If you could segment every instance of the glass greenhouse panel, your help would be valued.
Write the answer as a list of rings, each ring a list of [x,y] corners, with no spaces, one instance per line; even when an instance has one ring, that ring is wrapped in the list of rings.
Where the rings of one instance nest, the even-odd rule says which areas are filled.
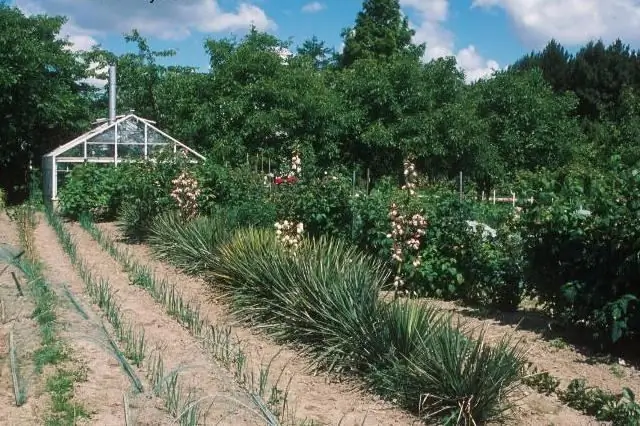
[[[107,129],[103,132],[96,135],[88,139],[87,143],[106,143],[115,144],[115,130],[112,126],[111,128]]]
[[[144,144],[132,144],[126,143],[128,144],[118,144],[118,157],[124,159],[144,159]]]
[[[115,144],[113,143],[109,144],[105,143],[91,143],[87,142],[87,158],[94,158],[115,157]]]
[[[144,133],[145,123],[132,118],[122,122],[118,124],[118,144],[136,143],[140,144],[144,144]]]
[[[72,147],[60,154],[59,153],[59,157],[77,157],[84,158],[84,145],[83,143],[79,145],[77,145]]]

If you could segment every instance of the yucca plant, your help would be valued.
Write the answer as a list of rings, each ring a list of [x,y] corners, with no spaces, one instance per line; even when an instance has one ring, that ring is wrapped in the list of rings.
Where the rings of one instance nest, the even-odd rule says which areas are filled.
[[[205,271],[215,266],[218,246],[232,236],[234,228],[233,217],[221,212],[212,216],[203,216],[187,221],[181,218],[178,212],[173,211],[162,214],[154,219],[150,230],[149,243],[158,257],[170,262],[187,273],[193,274]]]
[[[310,355],[315,366],[330,370],[355,372],[362,376],[371,387],[384,397],[397,400],[402,406],[420,414],[430,421],[452,424],[474,424],[497,418],[505,412],[504,398],[514,389],[523,373],[524,360],[518,347],[504,341],[492,346],[486,345],[482,334],[473,339],[462,333],[459,325],[452,324],[449,317],[432,308],[428,308],[407,300],[387,303],[379,299],[379,290],[390,275],[382,265],[343,242],[325,238],[305,242],[294,255],[283,248],[272,233],[265,230],[245,229],[237,232],[231,240],[220,248],[217,268],[214,274],[216,281],[227,293],[234,309],[239,315],[259,325],[280,340],[302,343],[303,351]]]
[[[385,368],[373,371],[369,378],[377,391],[385,397],[395,399],[401,405],[414,410],[429,423],[452,425],[474,425],[503,419],[509,408],[508,398],[518,387],[524,372],[525,361],[522,350],[505,338],[496,344],[487,345],[482,332],[474,338],[470,338],[460,331],[460,327],[446,322],[416,346],[410,355],[397,358]]]

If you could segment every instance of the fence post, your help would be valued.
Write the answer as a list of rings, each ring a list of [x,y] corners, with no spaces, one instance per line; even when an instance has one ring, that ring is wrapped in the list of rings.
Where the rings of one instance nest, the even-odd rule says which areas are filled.
[[[370,182],[370,168],[367,168],[367,174],[366,187],[366,191],[367,195],[369,194]]]
[[[462,201],[463,197],[463,173],[461,170],[459,173],[459,186],[460,198]]]
[[[355,194],[356,178],[356,171],[355,166],[353,170],[352,181],[352,196],[356,195]]]
[[[514,192],[512,192],[512,206],[515,207],[516,203],[516,196]]]
[[[496,200],[496,191],[494,188],[493,193],[493,203],[495,206]]]

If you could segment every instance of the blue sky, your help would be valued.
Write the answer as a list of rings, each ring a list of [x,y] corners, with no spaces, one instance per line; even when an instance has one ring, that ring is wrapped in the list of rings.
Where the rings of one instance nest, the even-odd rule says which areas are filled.
[[[362,4],[361,0],[157,0],[151,5],[148,0],[12,0],[15,4],[27,13],[61,14],[70,17],[62,32],[81,50],[95,43],[119,53],[127,50],[121,34],[135,27],[148,39],[154,48],[176,48],[179,53],[171,62],[207,69],[208,61],[203,48],[204,38],[244,34],[251,23],[284,39],[292,38],[295,45],[314,35],[337,49],[341,47],[340,29],[352,25]],[[532,49],[539,49],[552,37],[571,49],[598,37],[610,42],[619,37],[634,47],[640,39],[640,0],[520,0],[399,0],[416,32],[416,41],[427,43],[426,60],[442,56],[455,56],[471,81],[489,74],[492,69],[504,67]]]

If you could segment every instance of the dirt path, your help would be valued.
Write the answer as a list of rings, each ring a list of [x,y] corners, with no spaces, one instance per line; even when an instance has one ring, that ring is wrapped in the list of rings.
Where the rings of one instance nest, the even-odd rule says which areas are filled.
[[[107,277],[112,288],[116,292],[124,313],[138,325],[145,328],[145,339],[149,345],[153,345],[161,351],[166,372],[181,369],[180,376],[185,386],[199,388],[202,397],[210,401],[211,407],[207,415],[207,424],[255,425],[264,423],[247,394],[238,387],[230,374],[215,363],[203,352],[198,341],[189,335],[188,331],[168,316],[144,289],[131,285],[128,277],[108,254],[102,251],[94,240],[76,224],[68,224],[68,228],[76,241],[81,257],[87,261],[96,276]],[[208,407],[209,403],[202,406]]]
[[[546,371],[553,376],[561,380],[561,385],[563,389],[572,379],[581,378],[586,379],[588,385],[610,390],[615,393],[619,393],[623,387],[628,387],[637,395],[640,391],[640,371],[633,367],[617,363],[611,364],[602,363],[575,350],[569,345],[559,340],[548,341],[543,336],[541,332],[522,328],[516,329],[517,321],[511,321],[500,322],[496,319],[480,319],[474,316],[475,312],[471,309],[460,306],[454,303],[435,300],[430,300],[426,303],[435,305],[451,313],[472,328],[486,327],[488,339],[499,339],[506,333],[515,333],[514,337],[522,340],[523,345],[526,349],[529,361],[541,371]]]
[[[211,293],[207,285],[203,280],[185,275],[171,266],[155,260],[149,248],[144,245],[133,245],[120,242],[118,244],[127,248],[139,262],[148,264],[160,275],[174,282],[178,282],[186,295],[201,304],[203,311],[212,322],[232,325],[234,331],[252,352],[253,356],[258,359],[264,359],[272,356],[282,350],[274,366],[278,369],[284,368],[287,375],[292,378],[291,390],[297,402],[297,416],[313,418],[326,424],[337,424],[344,415],[344,425],[359,424],[366,414],[366,425],[399,425],[414,424],[416,419],[394,408],[370,395],[365,395],[354,391],[344,384],[331,383],[326,377],[313,376],[306,373],[306,364],[295,352],[277,345],[263,336],[236,324],[224,306],[211,299]],[[517,401],[514,424],[525,425],[546,425],[581,426],[597,424],[593,419],[563,405],[555,398],[542,395],[525,388]],[[118,234],[117,228],[112,223],[98,224],[102,230],[116,239]]]
[[[24,283],[22,272],[17,268],[11,266],[5,270],[6,264],[0,260],[0,272],[4,270],[0,278],[0,298],[1,302],[0,311],[0,425],[17,425],[36,424],[40,421],[48,403],[48,396],[43,394],[43,379],[41,375],[35,374],[31,355],[39,346],[39,333],[37,323],[30,317],[35,306],[33,301],[27,293],[27,288],[22,288],[26,295],[20,298],[11,274],[12,272]],[[25,404],[16,408],[9,359],[9,330],[13,330],[20,370],[20,377],[24,378],[27,392],[27,399]],[[15,224],[11,222],[4,212],[0,212],[0,249],[4,248],[15,252],[19,247],[18,233]]]

